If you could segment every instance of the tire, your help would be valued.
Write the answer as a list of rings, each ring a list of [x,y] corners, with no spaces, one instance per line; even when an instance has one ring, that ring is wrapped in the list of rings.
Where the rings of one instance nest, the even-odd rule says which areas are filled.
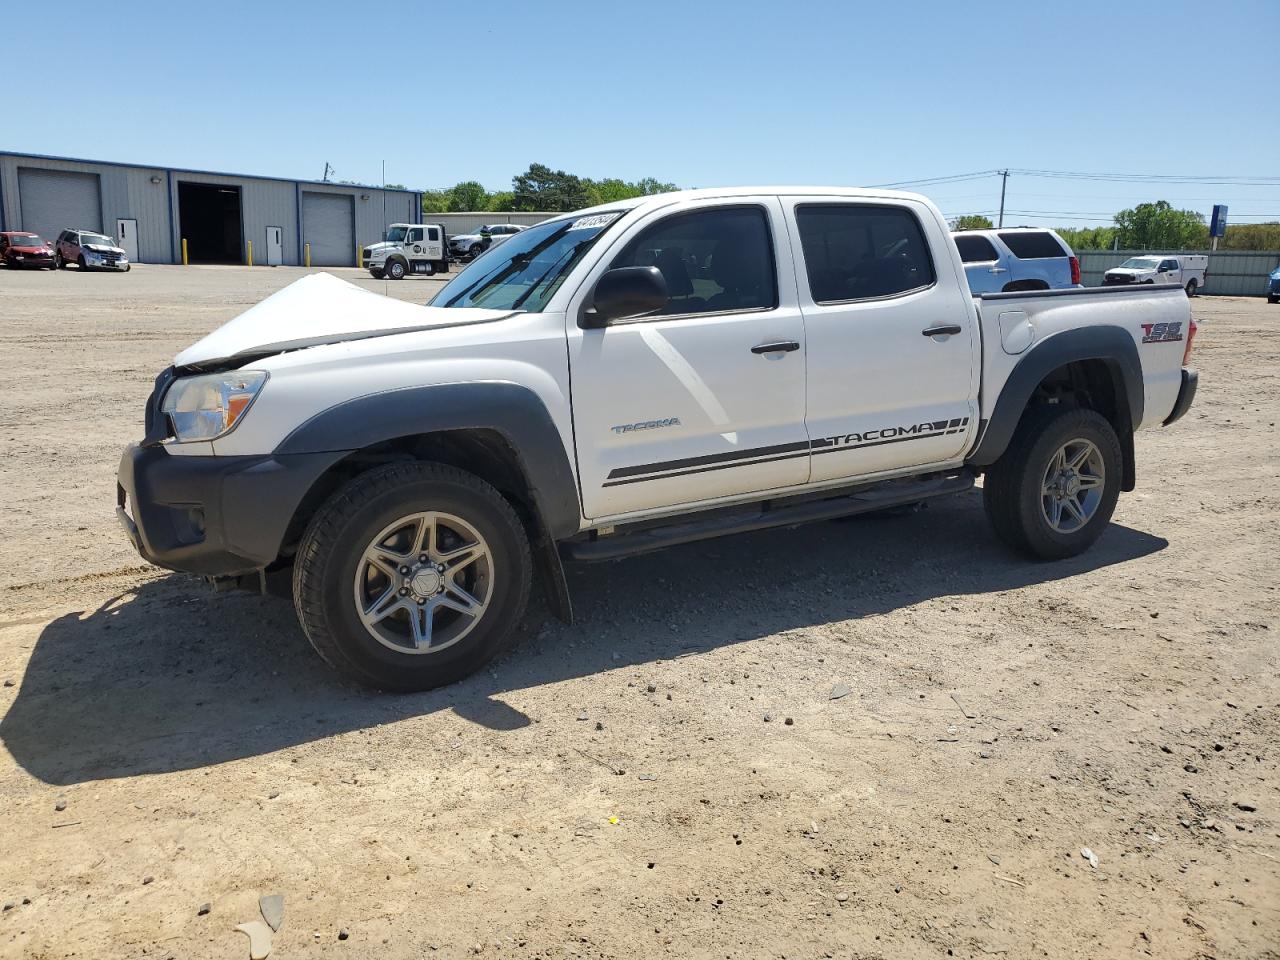
[[[474,243],[469,248],[468,253],[473,260],[483,252],[483,246],[479,243]]]
[[[1267,299],[1269,304],[1275,304],[1280,303],[1280,295],[1268,295]]]
[[[312,646],[330,666],[361,683],[379,689],[404,692],[425,690],[454,682],[477,670],[508,646],[523,615],[530,592],[532,563],[526,531],[509,503],[489,484],[466,472],[441,464],[416,462],[387,465],[359,475],[326,502],[311,521],[297,552],[293,578],[293,597],[299,621]],[[370,556],[404,553],[413,538],[433,522],[438,532],[425,541],[427,553],[402,557],[404,564],[384,566]],[[469,543],[484,550],[474,561],[454,561],[456,573],[448,572],[449,555]],[[358,602],[371,613],[383,602],[383,619],[366,628]],[[460,611],[457,604],[483,603],[478,617]],[[426,645],[414,650],[428,627],[431,633]]]
[[[384,271],[380,269],[370,269],[369,274],[375,279],[383,279],[384,275]]]
[[[1197,281],[1193,278],[1188,281],[1185,288],[1188,299],[1197,296],[1198,285]]]
[[[87,270],[88,267],[83,254],[78,256],[77,261],[78,268],[81,270]]]
[[[1055,560],[1074,556],[1086,550],[1105,530],[1115,509],[1122,480],[1122,451],[1115,430],[1103,416],[1091,410],[1052,405],[1029,410],[1004,455],[988,469],[983,486],[984,507],[998,537],[1015,550],[1037,560]],[[1067,494],[1072,488],[1063,471],[1051,471],[1059,452],[1065,450],[1069,459],[1084,453],[1090,454],[1074,476],[1086,482],[1086,488],[1060,499],[1044,492],[1051,478],[1065,484],[1058,490]],[[1052,518],[1056,499],[1061,518],[1056,530]],[[1065,503],[1068,498],[1077,505],[1074,511]]]
[[[66,268],[66,263],[60,253],[55,253],[54,262],[54,270],[61,270]]]
[[[385,276],[390,279],[395,280],[401,280],[405,275],[405,265],[403,261],[397,259],[388,261],[385,268]]]

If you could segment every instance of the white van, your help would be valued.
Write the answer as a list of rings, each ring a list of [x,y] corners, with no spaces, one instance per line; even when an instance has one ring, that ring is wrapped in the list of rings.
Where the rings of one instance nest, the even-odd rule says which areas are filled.
[[[1177,284],[1184,287],[1188,296],[1195,296],[1204,283],[1207,271],[1208,255],[1190,255],[1186,254],[1160,255],[1153,254],[1132,257],[1104,274],[1103,285],[1115,285],[1136,283],[1155,284]]]

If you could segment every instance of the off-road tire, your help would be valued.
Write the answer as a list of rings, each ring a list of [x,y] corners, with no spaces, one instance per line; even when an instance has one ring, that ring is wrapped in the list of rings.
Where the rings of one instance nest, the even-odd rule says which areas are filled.
[[[983,504],[997,536],[1016,551],[1038,560],[1055,560],[1077,555],[1093,544],[1110,522],[1120,491],[1123,464],[1121,446],[1113,427],[1103,416],[1091,410],[1050,405],[1027,411],[1006,452],[987,470],[983,483]],[[1042,483],[1051,458],[1064,444],[1077,439],[1093,441],[1101,454],[1105,469],[1100,503],[1085,524],[1077,530],[1064,533],[1051,528],[1042,508]]]
[[[299,546],[293,573],[293,600],[301,626],[315,650],[331,667],[363,684],[383,690],[402,692],[420,691],[452,683],[472,673],[503,651],[512,640],[528,601],[533,569],[526,531],[512,507],[492,486],[472,474],[444,464],[418,462],[391,464],[360,474],[336,493],[315,513]],[[394,651],[372,637],[359,618],[352,586],[365,549],[380,530],[407,514],[428,510],[448,512],[474,525],[491,549],[494,567],[492,599],[474,628],[456,643],[433,653],[416,653]]]

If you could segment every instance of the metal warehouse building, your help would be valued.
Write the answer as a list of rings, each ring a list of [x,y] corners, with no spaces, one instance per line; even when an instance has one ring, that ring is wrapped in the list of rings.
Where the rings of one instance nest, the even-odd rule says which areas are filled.
[[[0,230],[27,230],[53,241],[62,229],[81,228],[112,234],[137,263],[182,263],[184,243],[190,263],[247,263],[251,254],[255,264],[305,264],[308,252],[312,266],[356,266],[360,246],[382,239],[390,222],[421,222],[421,193],[372,187],[13,153],[0,153]]]

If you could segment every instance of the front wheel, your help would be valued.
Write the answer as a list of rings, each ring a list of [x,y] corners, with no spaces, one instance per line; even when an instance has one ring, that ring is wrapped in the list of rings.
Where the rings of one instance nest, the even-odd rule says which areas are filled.
[[[66,263],[60,253],[57,253],[54,258],[54,269],[57,270],[65,269]]]
[[[88,268],[85,258],[82,254],[78,256],[77,261],[78,268],[81,270],[87,270]]]
[[[384,271],[381,269],[370,269],[369,272],[371,276],[375,279],[383,279],[384,275]]]
[[[1103,533],[1115,509],[1122,477],[1122,452],[1114,427],[1101,415],[1091,410],[1047,406],[1027,412],[1007,451],[988,469],[983,486],[984,507],[998,536],[1017,551],[1040,560],[1063,559],[1083,552]]]
[[[1268,295],[1268,304],[1274,304],[1280,303],[1280,295]]]
[[[1194,279],[1190,279],[1187,283],[1185,288],[1188,298],[1195,297],[1198,289],[1198,282]]]
[[[323,505],[311,522],[299,548],[293,578],[294,604],[303,630],[321,657],[336,669],[369,686],[394,691],[423,691],[459,680],[492,659],[509,643],[525,610],[531,583],[531,553],[523,525],[508,502],[490,485],[465,471],[435,463],[404,463],[385,466],[359,475]]]
[[[389,279],[396,280],[401,280],[405,275],[405,266],[403,262],[399,260],[393,260],[388,262],[385,268],[385,274]]]

